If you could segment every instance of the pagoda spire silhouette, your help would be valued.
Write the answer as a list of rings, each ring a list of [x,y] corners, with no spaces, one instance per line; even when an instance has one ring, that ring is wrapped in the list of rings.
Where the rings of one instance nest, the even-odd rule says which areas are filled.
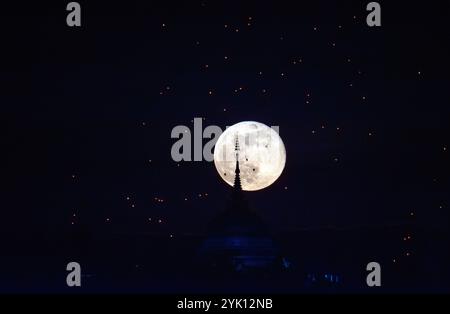
[[[235,191],[237,192],[241,192],[242,190],[241,180],[240,176],[239,159],[239,150],[240,152],[239,141],[238,137],[236,134],[235,143],[235,156],[236,160],[235,175],[234,184],[233,186]]]
[[[236,133],[235,140],[235,157],[236,161],[235,166],[235,176],[233,186],[233,192],[231,196],[231,203],[228,209],[234,211],[241,211],[249,210],[249,206],[244,196],[240,174],[240,167],[239,160],[240,148],[238,135]]]

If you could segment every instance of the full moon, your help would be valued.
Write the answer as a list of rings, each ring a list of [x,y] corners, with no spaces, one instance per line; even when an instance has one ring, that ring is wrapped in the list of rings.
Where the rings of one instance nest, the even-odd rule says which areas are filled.
[[[286,160],[286,152],[284,144],[277,132],[273,129],[262,123],[251,121],[244,121],[227,128],[218,139],[215,145],[214,154],[214,161],[216,169],[223,180],[233,187],[235,177],[236,159],[236,152],[235,147],[237,138],[239,146],[238,156],[242,189],[248,191],[256,191],[267,187],[274,183],[281,174],[285,166]]]

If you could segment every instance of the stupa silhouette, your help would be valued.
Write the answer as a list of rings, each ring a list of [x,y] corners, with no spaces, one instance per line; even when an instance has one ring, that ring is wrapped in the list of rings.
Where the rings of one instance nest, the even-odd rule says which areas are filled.
[[[240,177],[239,160],[239,143],[236,136],[235,149],[236,161],[235,176],[232,194],[226,206],[225,210],[212,220],[208,228],[207,237],[203,242],[200,250],[200,254],[202,261],[208,269],[213,270],[237,273],[260,272],[265,272],[275,270],[281,268],[281,262],[277,249],[266,225],[260,217],[251,209],[242,189]]]

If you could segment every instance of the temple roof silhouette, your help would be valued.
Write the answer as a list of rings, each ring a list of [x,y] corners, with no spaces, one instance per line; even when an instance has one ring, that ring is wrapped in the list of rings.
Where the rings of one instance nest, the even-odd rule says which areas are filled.
[[[219,264],[223,267],[240,272],[241,271],[251,269],[261,269],[272,267],[277,257],[277,250],[269,233],[268,228],[256,212],[251,209],[242,189],[240,177],[239,160],[239,143],[236,137],[235,152],[236,150],[236,163],[234,184],[230,199],[228,201],[224,210],[213,219],[209,225],[208,231],[208,235],[201,248],[201,253],[210,264],[216,266]]]

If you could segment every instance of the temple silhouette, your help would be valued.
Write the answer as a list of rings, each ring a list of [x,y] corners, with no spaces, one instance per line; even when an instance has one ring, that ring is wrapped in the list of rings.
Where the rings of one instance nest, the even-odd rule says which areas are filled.
[[[235,147],[235,155],[236,159],[235,176],[232,193],[224,211],[223,211],[212,220],[209,225],[206,238],[203,242],[200,249],[200,258],[203,265],[208,270],[223,273],[254,273],[279,271],[283,269],[283,260],[275,243],[269,232],[269,229],[262,219],[251,209],[242,189],[239,164],[239,151],[240,151],[238,138],[236,136]]]

